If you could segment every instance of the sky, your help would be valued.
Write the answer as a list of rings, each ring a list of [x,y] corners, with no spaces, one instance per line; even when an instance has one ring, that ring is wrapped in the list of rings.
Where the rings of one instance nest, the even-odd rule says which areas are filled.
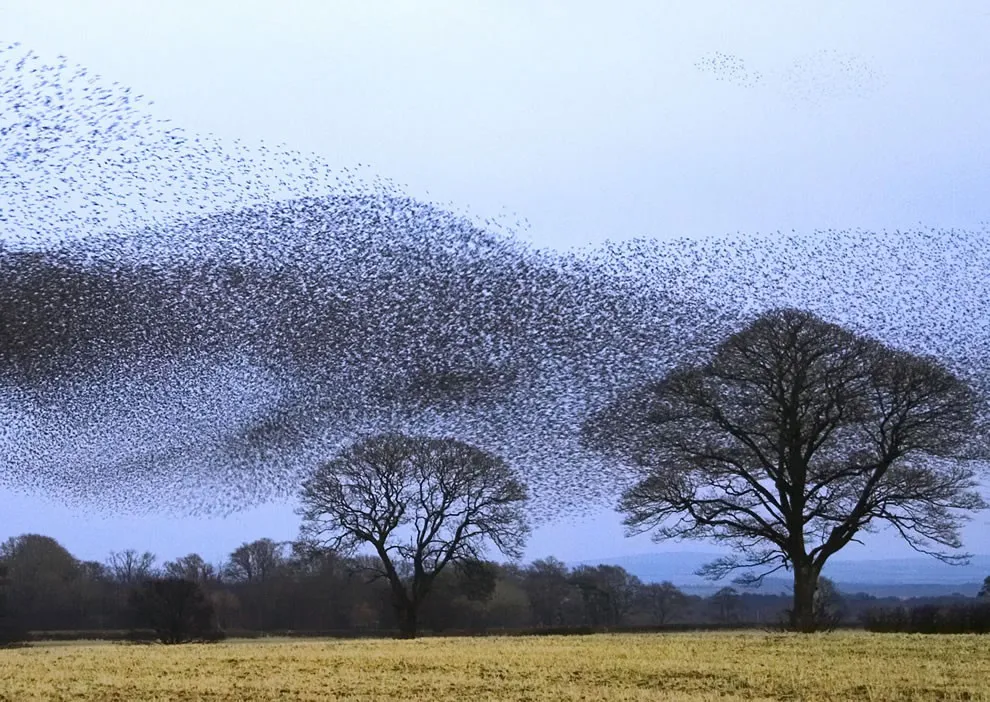
[[[364,164],[415,195],[483,215],[514,212],[528,224],[521,235],[536,246],[557,249],[581,248],[633,237],[691,237],[850,228],[977,227],[988,221],[990,92],[990,8],[983,2],[692,2],[545,0],[362,2],[184,0],[162,3],[105,0],[1,0],[0,42],[16,41],[48,58],[62,55],[153,99],[155,114],[191,131],[254,143],[281,144],[343,167]],[[80,557],[101,560],[112,550],[147,548],[169,559],[195,550],[216,561],[243,541],[261,537],[292,539],[299,524],[290,504],[265,505],[222,520],[95,516],[0,489],[0,538],[30,531],[53,535]],[[554,555],[572,560],[704,546],[654,545],[645,537],[625,539],[617,516],[605,512],[536,530],[526,556]],[[852,557],[903,556],[906,549],[888,534],[851,551]],[[965,532],[969,549],[990,554],[987,518],[981,515]]]

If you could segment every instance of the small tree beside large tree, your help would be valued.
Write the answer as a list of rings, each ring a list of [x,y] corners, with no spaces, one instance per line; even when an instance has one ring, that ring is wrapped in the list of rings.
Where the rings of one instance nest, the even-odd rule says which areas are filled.
[[[479,562],[490,544],[509,557],[519,557],[529,529],[524,509],[528,490],[512,469],[499,458],[458,440],[387,434],[364,439],[342,450],[334,459],[319,467],[303,483],[301,494],[302,538],[326,548],[346,552],[368,546],[377,556],[377,564],[367,566],[373,578],[383,578],[389,583],[402,637],[411,638],[417,634],[417,615],[437,576],[448,566]]]
[[[735,555],[714,561],[704,571],[715,579],[742,568],[742,580],[752,582],[783,568],[792,570],[794,590],[789,626],[803,632],[817,629],[815,593],[826,560],[867,532],[889,525],[914,549],[949,562],[965,561],[959,531],[968,513],[986,506],[978,491],[974,466],[980,404],[975,392],[936,360],[887,347],[802,311],[786,309],[768,312],[719,344],[707,362],[678,368],[662,379],[631,391],[589,419],[584,428],[587,442],[633,466],[635,477],[619,503],[630,532],[652,531],[656,539],[711,539],[731,545]]]
[[[166,577],[146,579],[136,586],[131,592],[131,602],[137,626],[153,629],[161,644],[176,644],[192,642],[214,642],[223,639],[224,635],[217,625],[214,608],[199,582],[180,578]]]

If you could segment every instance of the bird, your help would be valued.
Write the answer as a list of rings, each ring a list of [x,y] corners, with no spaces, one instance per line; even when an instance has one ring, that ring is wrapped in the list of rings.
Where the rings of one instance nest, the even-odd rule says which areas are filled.
[[[0,48],[0,421],[0,483],[96,511],[222,515],[296,494],[302,476],[347,442],[372,433],[397,431],[462,439],[504,457],[526,479],[536,522],[573,518],[596,506],[612,506],[629,477],[625,468],[587,450],[580,439],[583,419],[628,389],[702,357],[722,338],[768,308],[798,306],[904,349],[935,355],[989,393],[990,299],[988,231],[920,227],[907,231],[829,230],[684,239],[635,238],[567,252],[539,249],[521,240],[527,219],[506,210],[487,220],[451,205],[420,199],[366,165],[335,168],[319,155],[188,131],[159,116],[149,100],[59,56],[53,63],[18,44]],[[771,80],[730,55],[717,54],[699,66],[731,82],[756,89]],[[853,74],[862,67],[832,59],[830,64]]]
[[[887,78],[871,58],[858,54],[824,48],[792,57],[778,66],[763,71],[752,69],[744,57],[718,51],[699,57],[694,64],[694,68],[720,83],[748,90],[771,92],[795,108],[814,109],[851,100],[866,100],[879,94],[887,83]]]

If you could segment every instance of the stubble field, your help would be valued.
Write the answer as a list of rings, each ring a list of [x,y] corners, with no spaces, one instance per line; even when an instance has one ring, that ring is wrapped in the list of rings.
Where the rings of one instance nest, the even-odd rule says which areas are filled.
[[[624,635],[522,638],[435,638],[412,641],[237,641],[214,645],[169,647],[111,644],[44,645],[0,651],[0,701],[50,700],[426,700],[430,702],[498,700],[837,700],[990,700],[990,638],[973,636],[937,637],[843,633],[807,637],[759,633]]]

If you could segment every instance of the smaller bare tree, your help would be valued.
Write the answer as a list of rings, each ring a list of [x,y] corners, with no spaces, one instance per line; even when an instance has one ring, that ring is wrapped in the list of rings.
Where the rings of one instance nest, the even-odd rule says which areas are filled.
[[[113,579],[124,584],[133,584],[145,580],[154,574],[155,555],[149,552],[140,553],[133,549],[128,549],[122,552],[111,552],[107,562],[107,566]]]
[[[221,574],[221,569],[205,561],[199,554],[193,553],[175,560],[165,562],[162,568],[163,575],[168,578],[183,579],[202,584],[218,582]]]
[[[380,562],[368,567],[373,579],[384,578],[389,583],[402,637],[416,637],[417,614],[436,577],[447,565],[480,559],[489,543],[509,557],[519,557],[529,529],[524,510],[528,492],[513,470],[499,458],[458,440],[387,434],[364,439],[342,450],[337,457],[315,470],[303,483],[301,494],[302,538],[339,552],[351,552],[362,546],[372,547]]]
[[[153,629],[162,644],[177,644],[195,641],[214,642],[224,638],[223,632],[218,628],[213,604],[200,583],[180,578],[167,577],[146,579],[131,592],[131,602],[136,621],[139,625]]]
[[[688,596],[668,580],[660,583],[650,583],[641,588],[641,598],[644,609],[649,612],[653,624],[662,626],[672,621],[689,603]]]
[[[726,586],[722,588],[712,595],[709,601],[709,608],[713,617],[717,623],[724,625],[738,624],[740,615],[740,605],[741,597],[739,593],[735,588]]]
[[[286,546],[266,537],[249,543],[244,543],[232,552],[223,569],[224,576],[233,582],[261,582],[271,579],[285,563],[287,559],[285,554]]]

